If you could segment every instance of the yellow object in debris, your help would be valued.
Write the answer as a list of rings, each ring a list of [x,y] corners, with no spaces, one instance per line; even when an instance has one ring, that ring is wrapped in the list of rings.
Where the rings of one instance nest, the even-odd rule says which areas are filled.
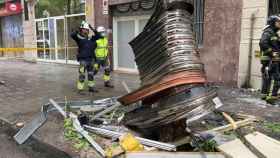
[[[128,133],[126,134],[125,134],[119,138],[121,147],[127,152],[143,151],[144,149],[144,147],[132,134]]]
[[[234,120],[231,116],[224,112],[222,112],[222,114],[231,125],[232,125],[234,131],[235,130],[238,128],[235,121]]]

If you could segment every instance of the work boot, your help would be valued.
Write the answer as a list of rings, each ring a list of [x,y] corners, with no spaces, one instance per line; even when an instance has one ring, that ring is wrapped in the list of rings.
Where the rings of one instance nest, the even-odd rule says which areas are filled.
[[[277,96],[267,96],[266,98],[266,102],[273,105],[275,104],[278,98]]]
[[[78,90],[78,94],[82,95],[86,95],[85,91],[81,90]]]
[[[108,81],[106,82],[104,82],[104,86],[110,88],[114,88],[114,85],[110,84],[112,83]]]
[[[89,87],[89,92],[93,93],[97,93],[100,92],[93,87]]]

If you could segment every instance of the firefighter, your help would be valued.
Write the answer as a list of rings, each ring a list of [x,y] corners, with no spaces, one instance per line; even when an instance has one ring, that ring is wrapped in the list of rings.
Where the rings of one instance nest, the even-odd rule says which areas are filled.
[[[79,78],[77,82],[77,88],[81,93],[86,87],[86,80],[85,82],[86,77],[86,73],[87,73],[88,79],[88,87],[89,92],[98,92],[95,88],[93,63],[94,55],[92,54],[92,50],[95,50],[97,45],[96,46],[96,41],[101,37],[97,31],[89,24],[85,21],[83,21],[80,26],[79,30],[72,33],[71,34],[72,39],[76,41],[78,48],[77,60],[80,64],[79,69]],[[89,30],[91,30],[94,32],[94,36],[89,36]]]
[[[96,75],[101,67],[104,69],[104,76],[103,74],[104,86],[107,87],[111,88],[115,87],[111,84],[110,80],[111,78],[110,76],[111,70],[110,66],[109,53],[108,47],[109,43],[106,29],[102,26],[101,26],[97,28],[97,32],[100,34],[101,38],[96,41],[97,45],[97,47],[95,51],[95,59],[94,70],[94,74]]]
[[[279,68],[280,64],[280,46],[279,37],[277,33],[280,29],[280,17],[278,16],[270,16],[268,20],[268,24],[265,28],[262,35],[259,45],[262,53],[261,58],[261,62],[262,66],[261,70],[262,76],[262,87],[261,91],[263,100],[264,99],[270,103],[274,103],[277,99],[277,94],[279,89],[280,79],[280,73]]]

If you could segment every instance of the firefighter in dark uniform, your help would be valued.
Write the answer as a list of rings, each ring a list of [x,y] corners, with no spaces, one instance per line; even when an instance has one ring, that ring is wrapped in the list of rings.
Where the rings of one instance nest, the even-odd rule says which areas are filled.
[[[261,70],[262,76],[262,85],[261,92],[263,96],[262,98],[266,100],[266,101],[270,103],[274,103],[277,99],[277,94],[279,89],[280,79],[280,72],[279,68],[280,64],[280,46],[279,37],[277,33],[280,29],[280,17],[276,16],[270,16],[268,20],[268,24],[265,28],[262,35],[259,45],[260,45],[261,53],[262,53],[261,58],[261,62],[262,66]]]
[[[100,68],[103,68],[104,70],[103,81],[104,79],[104,86],[107,87],[111,88],[115,87],[111,84],[110,80],[111,80],[110,72],[111,72],[109,56],[109,43],[107,35],[107,32],[105,28],[106,27],[100,26],[97,28],[97,32],[100,34],[101,38],[96,41],[97,45],[97,47],[94,53],[95,57],[94,72],[95,76],[97,74]]]
[[[77,59],[80,64],[79,69],[79,79],[77,82],[77,88],[79,92],[83,91],[86,87],[86,80],[85,82],[86,77],[86,73],[87,71],[88,79],[88,84],[89,92],[98,92],[95,88],[94,75],[93,62],[94,56],[92,52],[96,49],[97,45],[96,42],[100,37],[99,33],[93,28],[92,29],[91,25],[84,21],[83,21],[80,26],[79,30],[72,33],[71,36],[73,40],[75,40],[78,46],[78,50]],[[94,33],[94,36],[89,37],[89,32],[90,28]]]

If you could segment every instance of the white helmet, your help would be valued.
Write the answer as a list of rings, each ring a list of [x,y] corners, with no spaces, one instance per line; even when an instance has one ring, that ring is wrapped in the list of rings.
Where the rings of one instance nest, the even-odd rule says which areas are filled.
[[[106,32],[106,31],[105,27],[101,26],[100,25],[97,29],[97,32],[102,33]]]
[[[82,21],[81,25],[80,26],[81,29],[88,29],[89,30],[90,29],[89,25],[86,21]]]

